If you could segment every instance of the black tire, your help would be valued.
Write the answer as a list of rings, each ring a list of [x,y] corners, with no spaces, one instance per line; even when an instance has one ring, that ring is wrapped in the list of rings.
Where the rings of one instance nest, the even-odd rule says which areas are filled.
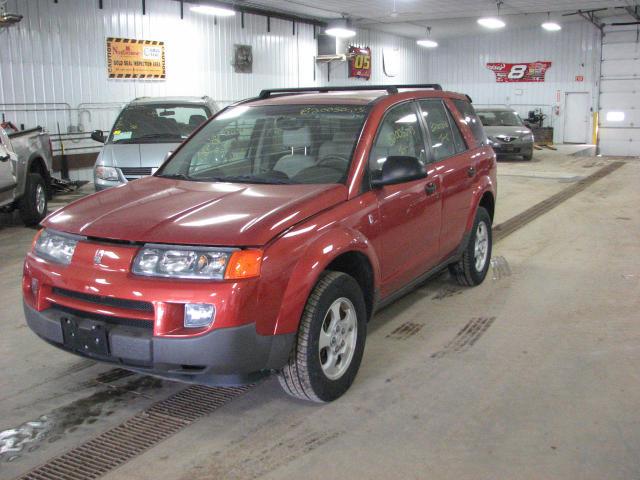
[[[19,202],[19,212],[21,219],[26,226],[31,226],[36,225],[44,219],[47,213],[48,203],[47,187],[45,181],[39,173],[28,173],[26,180],[25,191]]]
[[[321,276],[309,297],[302,315],[295,343],[286,366],[278,372],[278,379],[283,389],[290,395],[297,398],[317,402],[329,402],[338,398],[346,392],[353,382],[358,371],[364,350],[366,335],[367,314],[363,295],[358,283],[351,276],[340,272],[326,271]],[[345,365],[346,370],[340,377],[333,380],[326,375],[321,364],[320,335],[328,317],[330,307],[342,298],[348,299],[354,308],[356,316],[356,338],[351,361]]]
[[[470,238],[461,258],[457,263],[450,265],[449,269],[451,274],[461,286],[476,286],[483,282],[486,276],[490,266],[492,247],[492,238],[491,219],[487,210],[482,207],[478,207]],[[476,242],[479,232],[478,228],[481,223],[486,227],[487,238],[486,253],[486,257],[482,268],[478,270],[476,263],[476,257],[475,252]]]
[[[532,161],[533,157],[533,148],[532,150],[523,155],[523,160],[528,161]]]

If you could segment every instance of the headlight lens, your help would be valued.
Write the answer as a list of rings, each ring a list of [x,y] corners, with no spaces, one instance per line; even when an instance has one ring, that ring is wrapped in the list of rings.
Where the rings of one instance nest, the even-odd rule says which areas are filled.
[[[133,265],[133,273],[138,275],[160,277],[199,279],[211,279],[218,280],[226,278],[247,278],[259,275],[262,254],[261,250],[244,250],[157,245],[150,244],[143,247],[136,256]]]
[[[95,166],[95,174],[96,178],[103,180],[110,181],[119,181],[120,179],[117,169],[113,167],[105,166]]]
[[[71,262],[78,240],[74,237],[54,232],[44,229],[35,242],[34,251],[35,255],[41,258],[62,264],[67,265]]]

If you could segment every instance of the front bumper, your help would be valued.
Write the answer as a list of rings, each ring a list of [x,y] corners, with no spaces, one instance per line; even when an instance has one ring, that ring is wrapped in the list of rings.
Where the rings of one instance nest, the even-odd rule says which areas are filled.
[[[533,151],[533,142],[516,141],[512,142],[495,142],[495,141],[490,144],[497,155],[527,155]]]
[[[128,324],[112,323],[109,318],[99,318],[67,309],[51,308],[39,312],[24,302],[24,311],[27,323],[37,335],[57,347],[95,360],[113,363],[138,372],[178,381],[211,385],[243,384],[253,381],[264,371],[282,368],[286,363],[295,338],[295,334],[264,336],[257,333],[254,324],[218,329],[200,336],[177,338],[154,336],[152,329],[144,329],[132,322]],[[108,344],[100,354],[90,348],[86,349],[73,343],[63,329],[62,322],[70,322],[83,331],[97,329],[105,331]]]

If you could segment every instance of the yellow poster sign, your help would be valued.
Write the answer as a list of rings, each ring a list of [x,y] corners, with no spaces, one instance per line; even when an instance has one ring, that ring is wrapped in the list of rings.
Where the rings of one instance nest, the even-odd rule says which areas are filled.
[[[109,78],[124,79],[164,79],[166,76],[165,65],[165,49],[164,42],[147,40],[142,40],[107,37],[107,56],[108,74]]]

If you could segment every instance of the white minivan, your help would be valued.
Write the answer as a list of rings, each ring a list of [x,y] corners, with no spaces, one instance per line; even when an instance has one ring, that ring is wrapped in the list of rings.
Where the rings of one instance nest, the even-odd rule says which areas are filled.
[[[97,158],[94,169],[94,182],[96,191],[120,185],[153,173],[162,164],[168,153],[174,150],[181,143],[199,126],[220,109],[210,97],[147,97],[137,98],[125,106],[118,116],[107,138],[101,130],[92,131],[91,139],[105,144]]]

